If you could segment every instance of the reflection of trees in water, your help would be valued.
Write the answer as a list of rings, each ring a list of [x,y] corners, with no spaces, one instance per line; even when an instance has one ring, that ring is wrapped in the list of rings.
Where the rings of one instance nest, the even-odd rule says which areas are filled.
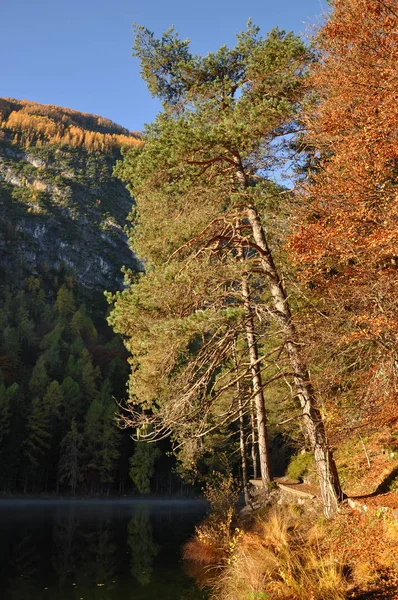
[[[18,600],[29,597],[30,590],[33,588],[39,568],[40,555],[31,533],[24,533],[15,544],[11,544],[9,558],[7,567],[8,571],[7,574],[8,584],[7,597],[10,600]]]
[[[113,539],[112,521],[105,517],[96,522],[79,518],[78,511],[71,505],[68,512],[62,511],[54,526],[53,535],[53,545],[55,552],[53,559],[53,565],[57,573],[60,590],[66,585],[70,586],[75,584],[77,589],[95,589],[95,599],[108,599],[108,589],[115,585],[117,562],[115,556],[117,547]]]
[[[79,580],[83,579],[96,585],[111,586],[115,580],[117,568],[116,554],[118,547],[114,540],[111,519],[99,521],[94,529],[91,523],[89,530],[83,532],[82,537],[81,563],[80,570],[82,575]]]
[[[52,564],[58,576],[59,586],[61,589],[65,584],[69,575],[75,571],[76,567],[79,563],[79,549],[76,542],[76,532],[78,525],[77,519],[75,515],[75,508],[71,505],[67,511],[64,509],[58,513],[54,523],[53,532],[53,547]]]
[[[159,598],[166,600],[202,600],[202,596],[176,562],[176,536],[180,538],[180,529],[185,527],[179,511],[153,510],[146,506],[134,506],[134,514],[129,511],[115,512],[115,508],[101,509],[64,504],[39,515],[18,514],[18,518],[4,523],[4,531],[0,538],[0,599],[15,600],[78,600],[82,598],[93,600],[147,600]],[[154,530],[162,551],[154,566],[154,560],[161,549],[154,540]],[[126,549],[130,552],[127,558]]]
[[[127,541],[130,551],[130,572],[142,586],[150,583],[153,571],[153,560],[158,553],[159,549],[153,538],[152,526],[150,520],[150,513],[148,507],[143,506],[136,508],[132,517],[128,525],[128,534]]]

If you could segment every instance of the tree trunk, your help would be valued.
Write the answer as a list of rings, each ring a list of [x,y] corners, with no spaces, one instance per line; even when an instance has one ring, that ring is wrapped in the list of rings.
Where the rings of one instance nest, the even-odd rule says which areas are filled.
[[[277,317],[283,330],[285,345],[293,372],[298,396],[302,410],[305,427],[314,454],[324,508],[325,515],[329,518],[334,515],[343,496],[335,463],[331,449],[328,447],[325,429],[321,414],[317,405],[316,399],[307,368],[303,358],[297,332],[293,323],[290,308],[284,288],[273,260],[272,254],[267,242],[266,236],[257,211],[254,206],[248,206],[246,210],[252,230],[254,241],[259,250],[262,266],[268,282]]]
[[[255,423],[255,418],[254,411],[253,400],[251,400],[250,405],[250,412],[251,434],[251,453],[253,472],[253,478],[256,479],[258,478],[258,473],[257,450],[257,443]]]
[[[238,401],[239,413],[239,430],[240,450],[241,458],[242,476],[242,480],[245,502],[246,505],[248,505],[250,501],[248,486],[248,475],[247,454],[246,450],[245,429],[244,416],[242,404],[241,385],[240,379],[236,384]],[[234,358],[236,374],[238,374],[238,365],[235,348],[234,350]]]
[[[241,462],[242,470],[242,476],[243,488],[244,492],[245,504],[248,505],[250,501],[248,486],[248,477],[247,458],[245,438],[244,421],[244,417],[242,407],[242,402],[240,397],[238,397],[239,409],[239,423],[240,445]]]
[[[265,488],[267,491],[271,482],[270,465],[268,443],[267,418],[265,406],[260,367],[258,360],[258,352],[253,315],[250,303],[250,295],[246,275],[242,279],[242,293],[244,301],[246,335],[249,353],[249,359],[252,377],[252,382],[253,392],[257,421],[259,458],[261,477]]]

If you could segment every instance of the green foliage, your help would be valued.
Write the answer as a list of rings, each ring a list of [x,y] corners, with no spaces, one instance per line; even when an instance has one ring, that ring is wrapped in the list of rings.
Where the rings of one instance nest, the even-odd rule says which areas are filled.
[[[187,469],[193,473],[199,460],[206,452],[211,459],[209,431],[227,438],[234,433],[238,394],[247,401],[250,391],[250,372],[243,366],[247,364],[247,345],[242,343],[246,328],[248,306],[243,293],[243,280],[253,291],[249,304],[265,312],[269,296],[259,272],[260,256],[248,223],[248,210],[256,211],[273,232],[269,240],[278,244],[286,227],[279,220],[285,212],[286,191],[271,179],[284,157],[287,138],[294,132],[310,55],[302,40],[293,34],[275,29],[262,39],[258,28],[249,23],[246,30],[238,34],[235,47],[224,46],[204,56],[191,54],[188,42],[169,29],[159,40],[145,27],[137,26],[134,51],[141,63],[141,71],[151,93],[162,101],[164,109],[144,132],[145,146],[129,150],[115,169],[116,175],[126,182],[136,201],[131,217],[130,244],[135,253],[144,259],[147,269],[145,274],[135,278],[126,270],[126,290],[109,298],[114,305],[109,321],[116,331],[123,334],[131,359],[129,389],[132,424],[137,427],[150,418],[155,434],[171,433],[177,447],[186,446],[180,454]],[[259,340],[268,325],[268,316],[254,320]],[[238,369],[244,372],[238,393],[235,380]]]
[[[75,311],[75,303],[73,293],[74,292],[66,287],[65,283],[58,291],[56,300],[55,304],[55,308],[60,315],[67,316]]]
[[[153,571],[153,561],[158,553],[159,549],[153,538],[153,534],[150,520],[150,516],[146,507],[135,511],[128,527],[128,535],[127,542],[130,549],[131,561],[131,565],[130,569],[132,576],[136,578],[140,585],[146,585],[150,583]]]
[[[289,463],[287,470],[287,476],[292,479],[300,480],[311,471],[315,470],[315,463],[313,455],[307,452],[305,453],[301,453],[295,456],[293,456]]]
[[[49,415],[47,407],[40,398],[35,397],[32,402],[26,425],[27,434],[24,443],[24,455],[31,470],[28,476],[31,477],[32,473],[37,471],[40,467],[42,457],[47,453],[50,448],[50,441],[51,433],[49,427]]]
[[[83,480],[82,467],[82,454],[81,450],[83,445],[83,436],[79,433],[76,421],[73,419],[71,423],[71,428],[62,440],[60,450],[60,458],[58,468],[58,480],[60,484],[65,483],[69,486],[72,493],[75,493],[79,482]]]
[[[43,395],[49,382],[48,374],[47,374],[45,357],[41,356],[38,360],[32,372],[29,383],[29,388],[32,393],[38,395]]]
[[[95,342],[97,336],[97,332],[93,322],[91,318],[87,315],[86,308],[84,304],[82,304],[77,311],[73,314],[71,322],[71,328],[78,332],[82,338],[89,342]]]
[[[153,476],[156,459],[160,456],[160,451],[153,443],[137,442],[136,444],[134,453],[130,460],[130,469],[129,474],[137,489],[140,494],[149,494],[151,490],[150,485],[151,479]]]
[[[203,494],[210,504],[212,516],[213,514],[215,518],[220,518],[226,514],[231,510],[235,512],[238,500],[240,490],[239,487],[231,474],[227,475],[216,472],[213,472],[209,477],[203,490]]]
[[[126,366],[121,366],[120,346],[115,343],[113,333],[99,334],[83,302],[74,312],[73,280],[50,271],[44,277],[32,276],[23,281],[23,291],[15,287],[0,287],[0,463],[0,488],[12,491],[41,491],[46,486],[50,489],[57,489],[59,485],[67,486],[72,492],[110,490],[118,482],[128,478],[128,457],[125,453],[129,447],[124,443],[121,457],[122,435],[115,422],[116,404],[113,396],[121,398],[124,393],[124,381],[119,379],[122,373],[126,374]],[[107,349],[107,342],[112,339],[113,346]]]

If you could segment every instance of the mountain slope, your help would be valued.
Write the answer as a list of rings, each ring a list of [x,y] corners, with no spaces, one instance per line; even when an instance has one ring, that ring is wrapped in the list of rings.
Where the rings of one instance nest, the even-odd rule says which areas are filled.
[[[33,275],[41,268],[66,270],[72,274],[81,286],[91,289],[117,289],[122,283],[120,269],[123,264],[137,270],[140,266],[129,251],[123,230],[127,215],[131,207],[131,197],[121,182],[112,176],[113,166],[120,157],[122,146],[140,145],[139,134],[132,134],[122,127],[100,117],[54,106],[3,98],[0,102],[0,275],[2,279],[16,273]]]

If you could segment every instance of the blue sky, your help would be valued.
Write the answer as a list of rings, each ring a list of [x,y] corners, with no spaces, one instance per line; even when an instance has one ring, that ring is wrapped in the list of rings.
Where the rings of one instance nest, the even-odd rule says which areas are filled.
[[[163,0],[0,0],[0,54],[2,61],[0,76],[0,97],[12,97],[59,105],[104,116],[132,130],[141,130],[144,123],[152,120],[159,109],[157,102],[151,98],[140,78],[138,61],[131,56],[133,22],[144,25],[159,35],[173,24],[182,38],[192,40],[191,49],[198,54],[217,49],[222,44],[234,45],[236,31],[243,30],[249,16],[264,34],[274,26],[306,35],[314,24],[320,24],[326,8],[326,0],[203,0],[197,1]]]

